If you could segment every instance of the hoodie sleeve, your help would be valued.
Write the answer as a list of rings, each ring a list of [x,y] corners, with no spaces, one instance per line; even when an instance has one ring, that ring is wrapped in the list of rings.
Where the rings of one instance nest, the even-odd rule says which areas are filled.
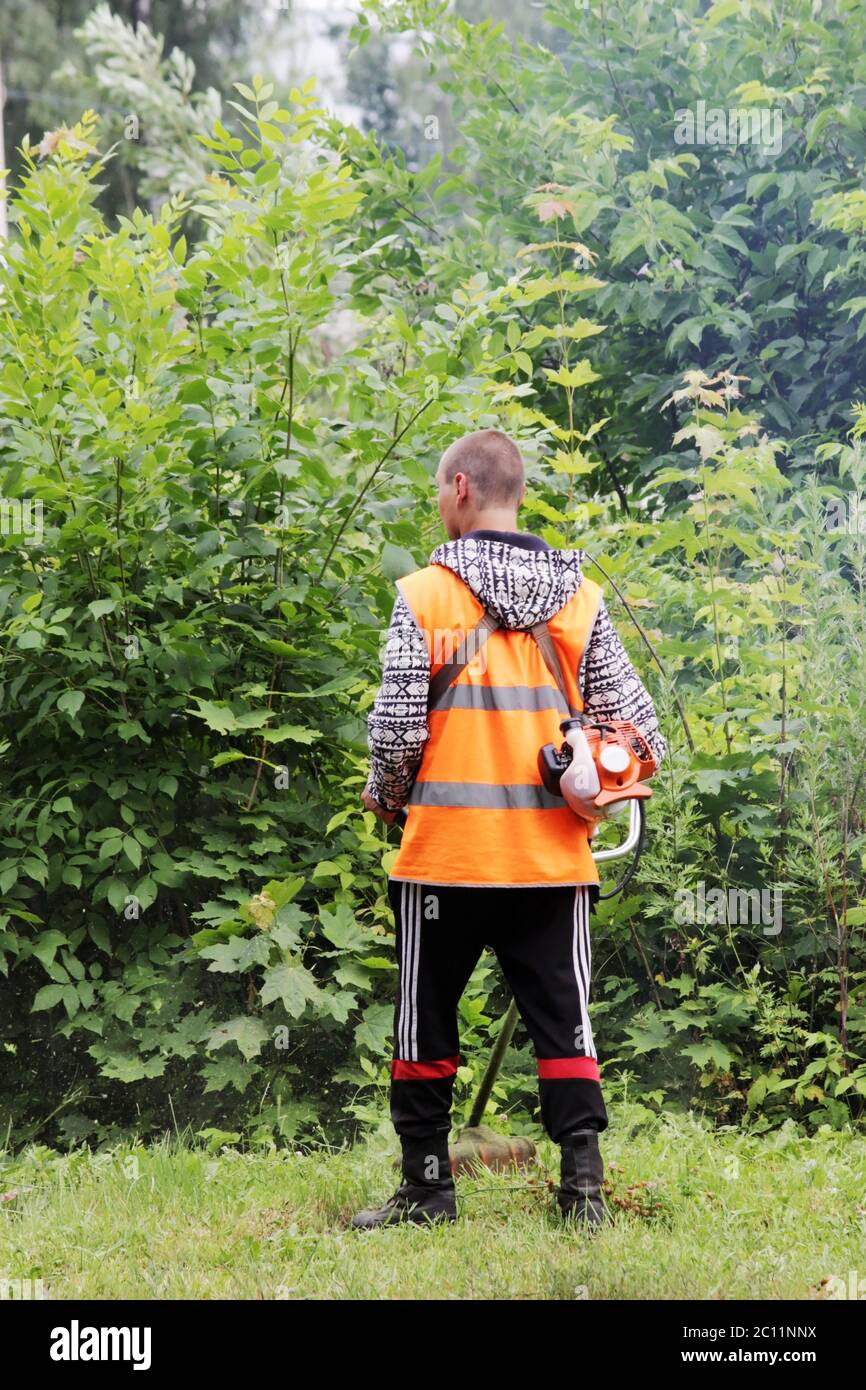
[[[667,751],[667,744],[660,731],[654,703],[630,660],[614,627],[603,599],[582,661],[579,682],[586,712],[601,720],[629,720],[645,735],[659,768]]]
[[[406,804],[428,737],[427,704],[430,675],[430,662],[426,641],[402,595],[398,594],[393,610],[385,648],[382,681],[368,719],[368,741],[371,757],[368,786],[373,797],[388,810],[399,809]]]

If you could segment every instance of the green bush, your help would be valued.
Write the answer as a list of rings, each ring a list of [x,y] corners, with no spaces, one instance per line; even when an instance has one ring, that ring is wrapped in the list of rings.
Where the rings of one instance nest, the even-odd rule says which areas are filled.
[[[371,255],[384,282],[382,244],[365,233],[365,189],[332,154],[313,97],[300,95],[294,116],[275,108],[268,87],[240,91],[250,107],[246,145],[219,126],[209,145],[217,169],[195,210],[207,232],[191,251],[177,227],[188,206],[172,199],[156,218],[141,213],[110,231],[96,210],[100,161],[90,114],[43,159],[28,154],[3,281],[3,491],[9,518],[0,568],[4,642],[2,690],[5,768],[2,961],[15,971],[4,994],[11,1126],[39,1127],[60,1106],[64,1136],[170,1121],[197,1123],[249,1099],[250,1124],[286,1136],[339,1115],[352,1082],[368,1083],[355,1050],[383,1056],[391,1013],[376,987],[395,969],[387,951],[380,862],[389,847],[369,815],[355,816],[366,756],[365,718],[392,596],[388,578],[414,565],[406,549],[420,534],[405,502],[429,477],[414,457],[470,410],[477,384],[467,373],[489,307],[480,284],[463,311],[430,323],[396,371],[379,353],[387,322],[368,313]],[[392,316],[410,332],[400,298],[420,303],[396,250]],[[377,496],[399,469],[409,480]]]

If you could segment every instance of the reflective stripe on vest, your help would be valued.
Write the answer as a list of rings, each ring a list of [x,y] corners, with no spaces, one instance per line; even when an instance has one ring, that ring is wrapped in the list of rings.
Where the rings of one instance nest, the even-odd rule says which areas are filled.
[[[488,709],[502,711],[528,711],[554,709],[560,711],[564,718],[568,716],[569,710],[560,692],[553,686],[538,687],[520,686],[489,686],[454,684],[446,691],[436,706],[437,710],[452,708]]]
[[[551,886],[598,882],[598,872],[590,850],[586,823],[543,788],[537,768],[538,749],[545,742],[562,743],[559,724],[569,711],[530,633],[497,629],[428,713],[428,738],[409,801],[407,822],[390,876],[398,880],[474,886]],[[483,606],[468,587],[447,567],[432,565],[400,580],[399,588],[426,640],[433,677],[483,614]],[[585,578],[576,593],[548,622],[573,708],[584,709],[576,675],[602,598],[600,587]]]
[[[468,782],[425,781],[415,782],[409,800],[409,805],[442,806],[465,808],[483,808],[504,810],[521,809],[561,809],[563,803],[562,798],[551,794],[542,785],[526,784],[491,784]]]

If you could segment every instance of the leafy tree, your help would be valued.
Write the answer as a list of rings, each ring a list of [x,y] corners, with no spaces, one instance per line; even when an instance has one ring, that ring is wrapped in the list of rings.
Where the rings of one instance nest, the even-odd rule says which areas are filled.
[[[858,259],[851,259],[845,234],[823,211],[858,182],[866,154],[862,109],[864,12],[858,4],[825,5],[817,16],[808,0],[797,0],[780,13],[740,0],[677,7],[551,0],[544,17],[569,46],[513,43],[501,23],[466,21],[435,0],[385,5],[369,0],[358,29],[375,17],[382,30],[411,35],[420,53],[436,68],[460,132],[460,149],[444,152],[460,170],[466,203],[482,229],[488,265],[538,237],[529,192],[548,184],[547,218],[592,249],[607,284],[597,303],[608,329],[592,356],[599,380],[585,396],[587,418],[617,417],[617,449],[600,442],[596,484],[604,492],[614,485],[623,506],[672,461],[676,409],[663,419],[656,410],[689,368],[747,374],[744,392],[792,445],[792,464],[808,460],[814,436],[832,439],[848,422],[845,403],[866,378]],[[684,113],[697,117],[699,104],[724,116],[723,129],[704,122],[704,134],[723,143],[691,143]],[[726,124],[731,111],[773,117],[770,140],[750,138],[761,127]]]
[[[128,158],[115,161],[108,171],[107,211],[122,208],[130,214],[139,196],[150,196],[150,190],[138,188],[136,141],[147,142],[154,160],[161,156],[158,176],[164,180],[159,191],[170,188],[178,170],[177,141],[184,138],[184,104],[195,107],[191,89],[196,70],[205,105],[216,98],[208,90],[222,84],[226,61],[238,62],[253,28],[261,23],[260,7],[217,0],[206,7],[151,0],[146,5],[137,0],[65,0],[61,6],[45,0],[5,0],[0,7],[0,44],[6,93],[4,116],[7,157],[15,180],[22,173],[18,151],[26,133],[34,142],[43,132],[73,121],[85,102],[98,105],[107,122],[107,138],[125,140]],[[153,82],[162,70],[168,75],[165,104],[155,107],[149,99]],[[89,91],[88,57],[103,67]],[[161,70],[159,49],[168,55]],[[83,35],[88,55],[78,47]]]

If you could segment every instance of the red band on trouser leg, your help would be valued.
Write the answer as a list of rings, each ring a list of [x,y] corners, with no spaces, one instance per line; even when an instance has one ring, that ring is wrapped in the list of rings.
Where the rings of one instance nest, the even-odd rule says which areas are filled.
[[[459,1061],[459,1054],[452,1057],[423,1062],[398,1059],[393,1059],[391,1065],[391,1075],[393,1080],[417,1080],[438,1078],[455,1074]]]
[[[600,1082],[600,1075],[597,1059],[587,1056],[560,1058],[538,1058],[537,1062],[539,1079],[553,1079],[576,1078],[586,1079]]]

